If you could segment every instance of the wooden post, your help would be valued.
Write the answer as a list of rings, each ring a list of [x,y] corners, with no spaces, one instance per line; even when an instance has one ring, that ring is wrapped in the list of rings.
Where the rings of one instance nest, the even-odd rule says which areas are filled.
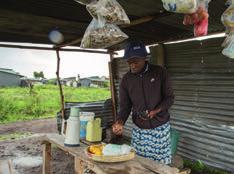
[[[150,47],[151,56],[150,61],[150,63],[157,65],[160,65],[164,67],[165,65],[165,60],[164,45],[162,44],[158,44],[158,45]]]
[[[50,174],[51,170],[50,172],[50,168],[51,152],[51,144],[47,142],[43,144],[43,174]]]
[[[113,70],[112,65],[113,67],[113,61],[112,61],[114,57],[113,56],[113,52],[110,51],[110,62],[108,63],[109,69],[110,85],[111,92],[112,104],[112,108],[114,119],[115,122],[117,114],[116,105],[116,101],[115,92],[114,79],[113,74]]]
[[[65,115],[64,102],[64,98],[62,86],[60,80],[59,72],[60,70],[60,62],[59,49],[56,50],[57,60],[57,70],[56,72],[57,80],[59,87],[60,92],[61,106],[61,110],[62,120],[63,120]]]
[[[78,157],[74,157],[74,166],[75,174],[83,174],[84,170],[84,166],[82,160],[81,161]]]

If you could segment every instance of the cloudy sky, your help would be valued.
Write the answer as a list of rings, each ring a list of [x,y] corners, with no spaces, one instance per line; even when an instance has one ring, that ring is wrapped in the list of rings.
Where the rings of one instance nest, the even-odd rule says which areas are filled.
[[[28,77],[33,77],[33,71],[43,71],[46,78],[55,78],[56,66],[56,62],[57,60],[55,51],[43,51],[24,49],[4,48],[0,48],[0,68],[7,68],[12,69],[19,73]],[[108,67],[108,61],[110,60],[109,55],[88,53],[68,52],[60,52],[61,61],[60,76],[65,77],[77,76],[79,73],[81,77],[96,76],[104,76],[102,75],[109,76]]]

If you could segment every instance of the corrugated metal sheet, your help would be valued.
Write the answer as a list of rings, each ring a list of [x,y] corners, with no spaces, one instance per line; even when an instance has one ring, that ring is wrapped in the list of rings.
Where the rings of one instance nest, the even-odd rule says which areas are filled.
[[[116,100],[117,106],[117,111],[119,111],[119,84],[123,76],[129,69],[128,65],[127,65],[126,61],[121,58],[116,58],[112,60],[113,72],[113,77],[115,89],[115,93],[116,97],[115,97],[117,101]],[[131,137],[131,131],[134,126],[134,123],[133,125],[132,120],[130,116],[126,123],[124,127],[124,136],[129,137]]]
[[[0,41],[5,42],[19,42],[52,44],[48,38],[48,34],[53,28],[58,28],[64,36],[65,43],[78,38],[82,38],[84,33],[92,18],[86,9],[85,6],[78,3],[73,0],[55,0],[51,1],[45,0],[26,0],[22,1],[16,0],[2,0],[0,8],[0,16],[1,20],[0,27]],[[164,10],[161,0],[149,0],[145,1],[127,0],[117,0],[123,7],[132,22],[143,17],[154,16],[153,20],[136,25],[132,25],[122,30],[129,36],[129,40],[140,40],[148,44],[152,44],[156,42],[162,42],[188,38],[193,36],[193,30],[192,26],[184,26],[182,22],[183,20],[183,14],[170,13]],[[224,0],[214,0],[209,3],[209,33],[220,32],[224,32],[224,26],[221,24],[220,19],[221,15],[226,8]],[[111,47],[111,50],[122,49],[124,45],[123,43]],[[81,45],[78,42],[76,46]]]
[[[180,139],[178,147],[178,153],[184,157],[191,159],[204,161],[206,164],[226,170],[234,170],[234,85],[234,61],[225,57],[221,54],[221,44],[224,38],[217,38],[201,41],[194,41],[165,45],[166,61],[166,65],[172,80],[175,93],[175,102],[171,110],[171,123],[173,128],[177,129],[180,133]],[[125,61],[121,59],[113,59],[115,89],[117,97],[118,95],[119,83],[124,73],[129,70]],[[130,136],[133,125],[130,117],[125,126],[125,135]]]
[[[86,102],[82,102],[84,103],[78,102],[66,102],[65,105],[65,119],[67,119],[69,117],[70,113],[70,109],[72,106],[76,106],[79,107],[81,112],[94,112],[95,114],[95,118],[101,118],[102,122],[101,121],[101,126],[102,126],[104,130],[109,127],[113,124],[112,103],[111,99],[108,99],[104,101]],[[59,111],[57,114],[57,122],[58,130],[60,133],[61,129],[61,114]],[[102,132],[105,133],[105,132],[106,131]]]
[[[81,103],[73,102],[66,102],[65,106],[67,107],[65,108],[69,108],[67,112],[68,116],[70,112],[70,107],[73,106],[77,106],[79,107],[81,112],[94,112],[95,114],[95,118],[101,118],[102,120],[102,127],[106,127],[104,128],[111,126],[113,122],[112,105],[111,99],[108,99],[104,101],[88,102]]]
[[[227,170],[234,170],[234,83],[234,61],[225,57],[221,53],[221,45],[223,38],[218,38],[201,41],[194,41],[165,45],[166,59],[166,65],[171,76],[176,97],[175,102],[171,110],[171,122],[173,127],[180,131],[181,136],[178,148],[178,153],[183,156],[191,159],[203,161],[209,165]]]
[[[20,79],[22,76],[20,75],[11,73],[5,72],[0,71],[0,87],[15,86],[19,86],[21,81]]]

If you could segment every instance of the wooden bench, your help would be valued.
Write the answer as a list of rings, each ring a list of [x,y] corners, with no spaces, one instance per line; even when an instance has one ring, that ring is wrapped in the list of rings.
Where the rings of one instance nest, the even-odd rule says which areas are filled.
[[[0,174],[14,174],[14,173],[11,160],[0,160]]]
[[[51,153],[51,145],[53,144],[55,145],[62,150],[74,156],[74,166],[75,174],[83,174],[84,168],[84,167],[88,167],[91,170],[98,174],[139,174],[177,174],[179,173],[178,169],[162,164],[156,162],[139,156],[137,156],[132,160],[124,162],[116,163],[105,163],[95,162],[89,159],[85,154],[84,150],[87,146],[86,144],[82,143],[81,142],[80,147],[68,147],[64,146],[64,137],[58,134],[47,134],[43,142],[43,174],[49,174],[51,171],[50,167]]]

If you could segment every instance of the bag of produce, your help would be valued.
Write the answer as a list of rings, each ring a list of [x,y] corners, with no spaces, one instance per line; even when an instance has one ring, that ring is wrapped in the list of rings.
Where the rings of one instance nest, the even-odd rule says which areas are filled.
[[[230,3],[230,5],[224,12],[221,17],[221,20],[225,27],[229,30],[229,28],[234,28],[234,0]]]
[[[98,0],[100,1],[95,0],[90,3],[91,4],[86,5],[86,7],[88,11],[91,15],[92,17],[97,19],[99,17],[97,16],[102,16],[106,21],[108,23],[120,25],[121,24],[129,24],[130,22],[130,21],[124,10],[120,4],[115,0]]]
[[[119,27],[113,24],[109,24],[104,22],[104,20],[100,20],[100,18],[97,20],[94,18],[89,25],[85,32],[85,33],[81,42],[81,48],[106,48],[121,42],[126,39],[129,37],[119,29]]]
[[[223,46],[225,47],[222,52],[222,54],[230,58],[234,59],[234,32],[231,32],[227,37],[222,45]]]
[[[183,25],[194,25],[194,36],[203,36],[207,35],[208,31],[208,20],[209,16],[208,11],[208,5],[210,1],[211,0],[198,0],[198,6],[197,10],[194,13],[190,14],[186,14],[184,17]]]
[[[197,5],[197,0],[162,0],[163,4],[163,7],[168,11],[178,13],[190,14],[195,12],[197,9],[198,3]]]

